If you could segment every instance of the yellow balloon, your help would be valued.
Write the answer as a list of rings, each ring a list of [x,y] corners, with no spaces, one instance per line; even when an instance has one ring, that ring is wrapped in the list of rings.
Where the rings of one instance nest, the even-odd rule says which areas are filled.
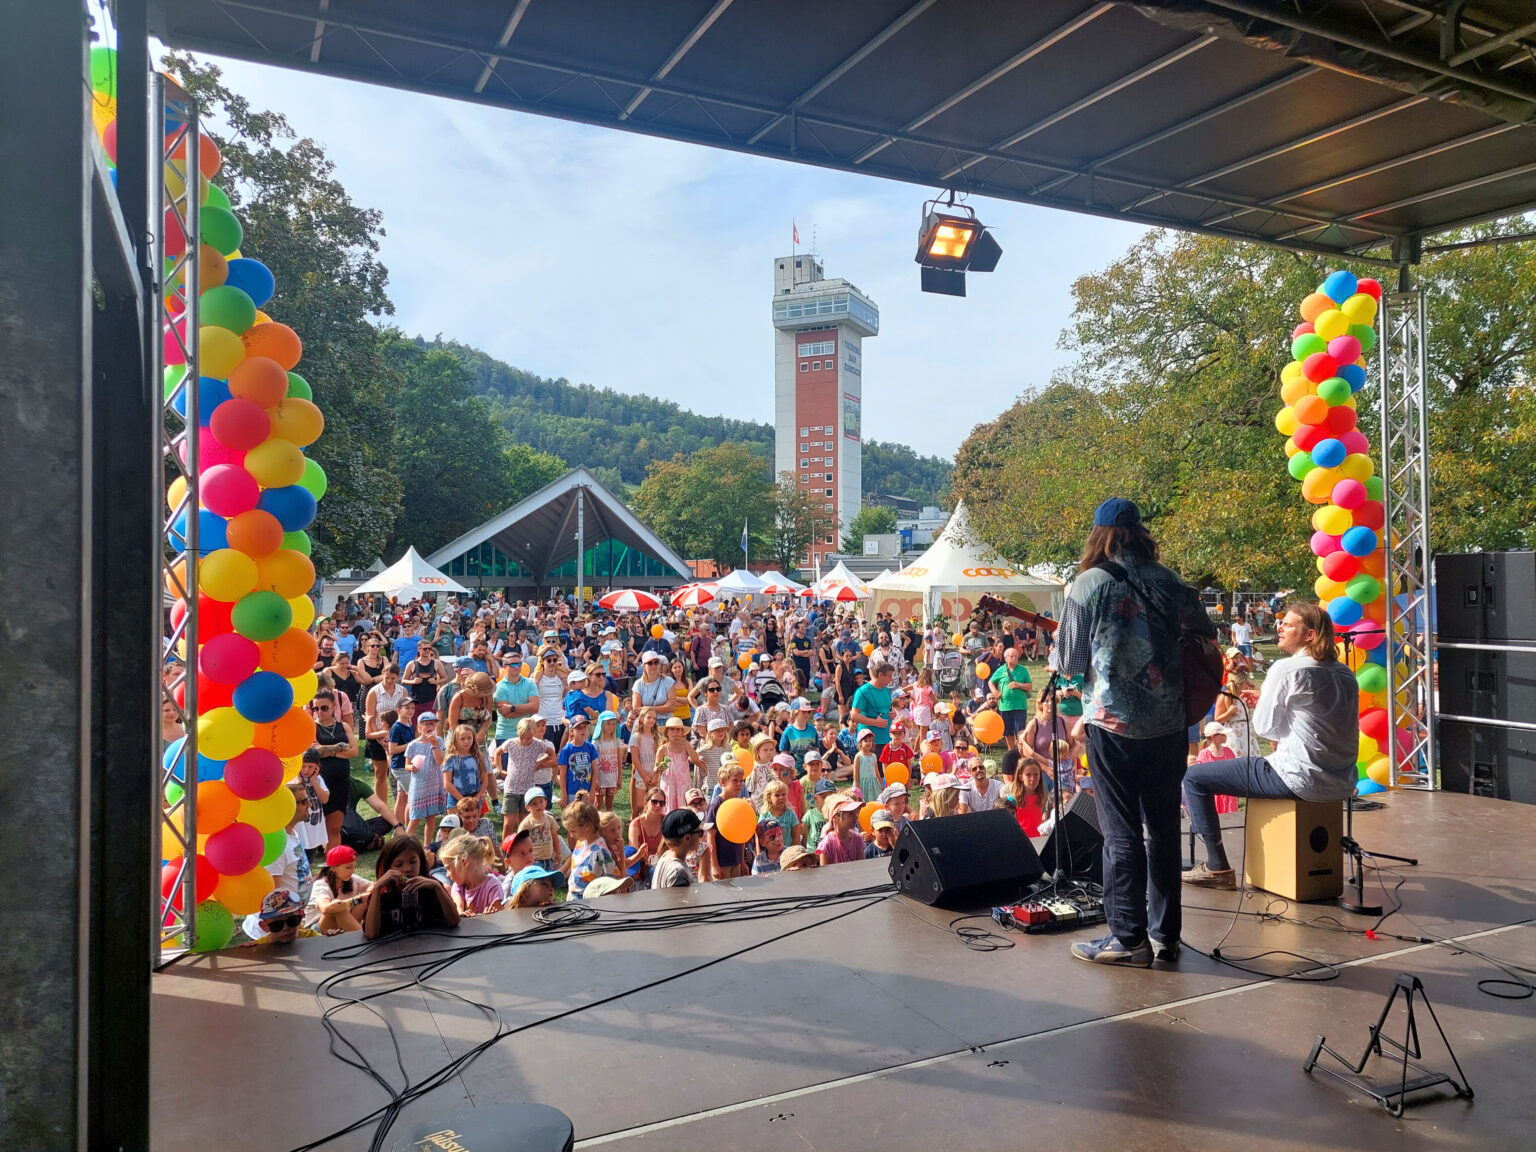
[[[226,254],[226,259],[231,260],[244,258],[241,250],[237,248],[235,251]]]
[[[171,482],[167,490],[167,506],[173,510],[179,507],[186,495],[186,479],[178,474]]]
[[[247,453],[244,460],[244,467],[263,487],[272,488],[289,486],[298,483],[305,473],[305,459],[299,446],[285,439],[273,436]]]
[[[308,595],[299,595],[288,600],[293,613],[293,617],[290,627],[305,631],[313,621],[316,613],[315,605]]]
[[[234,549],[224,548],[209,553],[197,566],[199,589],[213,599],[227,603],[236,602],[255,588],[258,574],[256,563],[247,555]]]
[[[295,755],[281,758],[283,773],[282,779],[284,784],[297,778],[303,764],[302,755]]]
[[[203,376],[225,380],[230,374],[245,358],[245,347],[239,336],[229,330],[213,326],[202,326],[199,330],[199,371]]]
[[[1338,468],[1344,477],[1363,482],[1374,474],[1374,466],[1370,456],[1360,453],[1350,453]]]
[[[1283,367],[1280,374],[1281,384],[1288,384],[1294,381],[1305,379],[1302,369],[1302,362],[1293,360]]]
[[[1386,708],[1385,693],[1360,692],[1359,697],[1359,708],[1362,713],[1378,708]]]
[[[286,599],[299,596],[314,584],[315,574],[313,563],[308,557],[294,549],[280,548],[275,552],[256,561],[257,576],[255,589],[273,591]]]
[[[1286,405],[1291,405],[1303,396],[1315,394],[1317,386],[1303,376],[1282,384],[1281,397]]]
[[[317,405],[300,397],[288,397],[267,411],[271,419],[272,435],[291,442],[302,448],[316,441],[324,431],[324,416]]]
[[[258,800],[242,800],[238,820],[250,824],[264,834],[276,831],[286,826],[293,817],[296,807],[292,792],[285,786],[280,786],[266,797]]]
[[[1314,518],[1315,528],[1332,536],[1341,536],[1353,526],[1353,516],[1348,510],[1329,504],[1319,509]]]
[[[1354,411],[1358,411],[1358,405],[1357,398],[1353,395],[1351,395],[1334,407],[1343,407]]]
[[[1367,663],[1368,653],[1358,647],[1350,646],[1350,650],[1342,659],[1351,670],[1357,671]]]
[[[1326,341],[1347,334],[1351,321],[1343,312],[1337,309],[1330,309],[1320,314],[1313,323],[1314,331],[1317,335]]]
[[[1319,601],[1326,601],[1345,594],[1346,589],[1345,585],[1326,576],[1320,576],[1314,583],[1314,592]]]
[[[209,711],[198,718],[198,747],[201,754],[211,759],[227,760],[250,747],[254,734],[254,725],[232,707],[221,707]]]
[[[1342,304],[1339,310],[1347,319],[1349,324],[1363,324],[1368,325],[1373,323],[1377,312],[1377,301],[1367,293],[1357,293]]]
[[[99,93],[94,93],[91,102],[93,125],[98,136],[102,135],[108,126],[117,116],[117,102],[115,97],[106,97]]]
[[[263,900],[272,889],[275,879],[265,868],[257,867],[243,874],[232,876],[221,876],[211,897],[222,904],[235,916],[245,916],[259,911]],[[199,899],[205,898],[199,893]]]
[[[1284,452],[1287,458],[1294,456],[1300,451],[1299,447],[1295,444],[1294,437],[1288,438],[1284,446]]]
[[[255,314],[255,320],[253,327],[257,325],[272,322],[272,318],[262,310],[258,309]]]
[[[318,688],[318,677],[316,672],[312,669],[306,671],[302,674],[289,680],[294,692],[294,706],[301,707],[309,703],[313,698]]]
[[[1276,428],[1279,433],[1288,437],[1292,436],[1300,426],[1300,421],[1292,407],[1288,406],[1279,411],[1276,416],[1274,422]]]
[[[1380,751],[1378,743],[1374,738],[1367,736],[1362,733],[1359,737],[1357,761],[1364,761],[1368,763],[1376,759]]]
[[[1311,503],[1322,505],[1328,503],[1333,488],[1339,478],[1337,469],[1315,467],[1302,480],[1301,493],[1304,499]]]
[[[1390,787],[1390,763],[1387,757],[1378,757],[1369,763],[1367,769],[1367,777],[1383,787]]]

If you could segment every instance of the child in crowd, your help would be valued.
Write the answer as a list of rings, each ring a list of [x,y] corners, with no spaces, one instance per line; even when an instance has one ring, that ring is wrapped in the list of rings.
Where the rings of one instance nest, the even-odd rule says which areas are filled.
[[[719,809],[726,801],[742,796],[744,784],[744,773],[740,765],[727,762],[722,765],[720,781],[721,795],[711,803],[707,811],[705,821],[710,830],[710,845],[717,877],[721,879],[733,879],[742,875],[746,858],[747,845],[733,843],[720,834],[716,823]]]
[[[857,738],[857,750],[854,757],[855,774],[854,772],[855,785],[862,795],[872,797],[878,794],[882,787],[878,756],[875,750],[874,732],[867,728],[860,728]]]
[[[598,729],[595,741],[596,757],[594,792],[597,806],[604,811],[613,809],[622,773],[623,757],[625,747],[618,735],[619,718],[615,712],[603,711],[598,718]]]
[[[958,778],[949,772],[931,774],[924,779],[925,793],[921,814],[921,818],[943,817],[958,814],[960,810],[960,792]]]
[[[752,768],[745,778],[744,794],[755,806],[759,804],[765,788],[775,777],[772,766],[772,762],[777,746],[777,740],[768,731],[755,735],[751,741],[752,759]]]
[[[845,795],[839,795],[828,802],[828,826],[822,835],[817,847],[817,853],[822,866],[863,859],[864,841],[858,830],[858,815],[861,805],[855,798]]]
[[[551,870],[559,870],[559,854],[556,842],[558,838],[558,825],[548,810],[548,802],[539,786],[531,786],[524,795],[524,802],[529,812],[520,824],[518,832],[528,832],[535,861],[542,867]]]
[[[695,881],[706,882],[718,878],[713,858],[710,831],[713,826],[705,823],[708,801],[701,789],[691,789],[686,795],[686,810],[694,813],[699,819],[701,834],[697,845],[689,850],[685,861]]]
[[[702,776],[704,770],[703,762],[689,742],[687,722],[674,716],[668,719],[662,733],[663,743],[656,757],[657,774],[665,794],[669,811],[682,805],[682,800],[691,786],[691,768],[697,768]]]
[[[784,729],[777,746],[780,752],[789,754],[797,771],[803,766],[806,753],[817,747],[819,740],[814,724],[814,704],[802,697],[794,701],[792,722]]]
[[[563,770],[561,778],[562,809],[570,805],[575,794],[592,789],[594,769],[598,754],[595,746],[589,739],[591,722],[585,715],[578,715],[570,720],[568,742],[559,750],[557,758]]]
[[[445,758],[442,762],[443,783],[448,797],[447,803],[457,804],[460,799],[470,798],[487,808],[492,780],[488,759],[480,746],[474,727],[468,724],[459,724],[451,733]]]
[[[751,740],[755,732],[754,724],[749,720],[742,720],[737,723],[732,731],[731,744],[731,750],[738,764],[745,765],[752,762]]]
[[[797,773],[793,758],[790,754],[782,752],[773,757],[772,765],[775,781],[784,783],[787,787],[789,808],[798,816],[803,809],[804,797],[803,789]]]
[[[817,784],[803,821],[803,841],[806,846],[813,847],[819,843],[823,829],[827,821],[826,806],[830,798],[836,797],[839,793],[833,781],[824,778]]]
[[[801,834],[798,818],[788,803],[788,785],[781,779],[776,779],[766,786],[760,811],[760,820],[776,822],[782,832],[781,845],[799,843]]]
[[[893,720],[891,726],[891,740],[879,752],[879,781],[882,789],[888,782],[885,773],[885,767],[894,764],[911,765],[915,754],[906,741],[906,724],[899,720]]]
[[[347,932],[361,932],[372,882],[356,875],[357,853],[350,847],[340,845],[328,851],[325,864],[317,870],[305,918],[324,935],[331,935]]]
[[[900,783],[893,783],[885,788],[876,799],[879,804],[890,813],[898,832],[912,820],[909,813],[910,793],[907,785]]]
[[[819,858],[817,854],[802,846],[792,846],[783,850],[780,859],[780,868],[782,872],[809,870],[819,867]]]
[[[409,790],[407,835],[415,836],[420,828],[424,840],[432,839],[435,821],[446,809],[448,800],[442,769],[445,759],[445,750],[437,732],[437,716],[431,712],[423,712],[418,721],[419,734],[404,747],[404,758]],[[390,748],[396,747],[396,734],[392,731]],[[402,706],[402,714],[409,715],[409,702]],[[395,725],[396,732],[404,726],[403,722]]]
[[[1072,747],[1068,740],[1056,739],[1051,742],[1052,770],[1051,774],[1053,787],[1060,789],[1063,805],[1078,791],[1077,773],[1071,753]]]
[[[1005,800],[1012,807],[1017,821],[1026,835],[1033,837],[1041,835],[1041,823],[1050,807],[1049,781],[1036,759],[1022,759],[1019,764],[1017,773],[1007,788]]]
[[[462,832],[442,846],[440,857],[451,881],[450,892],[461,917],[492,913],[502,910],[505,896],[501,879],[492,869],[492,846],[489,840]]]
[[[307,802],[307,807],[300,810],[298,823],[293,828],[297,841],[305,853],[326,847],[328,841],[324,821],[323,806],[329,799],[329,790],[319,772],[319,750],[305,750],[297,780]],[[299,892],[301,903],[307,901],[307,892]]]
[[[823,779],[824,763],[820,750],[814,749],[807,752],[804,765],[805,777],[799,781],[800,802],[796,807],[797,816],[804,818],[807,807],[813,800],[816,786]],[[791,804],[795,805],[796,791],[791,788]]]
[[[937,702],[933,681],[933,674],[930,668],[924,667],[918,674],[912,697],[911,710],[911,722],[920,731],[927,729],[933,723],[934,707]]]
[[[637,849],[627,844],[625,840],[625,830],[622,820],[616,812],[604,811],[600,813],[600,833],[611,854],[620,867],[620,875],[634,877],[637,881],[644,873],[646,860]]]
[[[688,864],[689,857],[698,852],[705,838],[703,823],[692,809],[686,808],[669,812],[663,820],[662,832],[663,848],[654,867],[651,882],[653,888],[687,887],[696,881],[696,876]]]
[[[636,715],[630,737],[629,757],[632,768],[630,790],[632,812],[638,812],[641,806],[640,801],[651,789],[662,786],[655,762],[661,742],[655,707],[642,707]]]
[[[506,875],[514,876],[523,869],[536,863],[533,853],[531,834],[526,831],[515,831],[503,840],[501,850]]]
[[[1228,742],[1232,732],[1225,726],[1214,721],[1206,724],[1203,731],[1205,737],[1195,759],[1195,763],[1205,763],[1220,760],[1236,759],[1236,754]],[[1230,814],[1240,811],[1237,796],[1218,795],[1214,797],[1217,814]]]
[[[923,751],[923,760],[930,755],[938,755],[941,765],[941,771],[948,772],[952,770],[954,765],[954,753],[951,749],[952,741],[945,735],[931,730],[925,737]]]
[[[729,721],[722,717],[713,717],[708,723],[703,744],[697,750],[699,758],[703,764],[702,780],[700,785],[707,796],[712,794],[718,783],[719,771],[721,761],[728,751],[727,743],[730,726]]]
[[[508,906],[514,908],[534,908],[552,905],[554,901],[555,881],[563,878],[560,873],[554,872],[536,865],[530,865],[521,869],[513,876],[512,883],[513,896]]]
[[[822,721],[821,732],[821,751],[823,762],[823,777],[833,782],[852,779],[853,773],[852,759],[839,741],[840,732],[836,724],[830,718]]]
[[[756,838],[759,849],[753,859],[751,875],[771,874],[780,871],[780,862],[785,840],[783,828],[778,821],[770,817],[766,817],[757,824]]]
[[[882,808],[875,811],[871,817],[871,841],[864,846],[864,859],[887,858],[893,854],[897,836],[897,827],[889,809]]]
[[[569,887],[572,898],[579,899],[583,894],[587,884],[601,876],[621,877],[623,873],[602,835],[601,820],[596,808],[586,801],[578,799],[572,802],[563,812],[562,821],[572,840],[572,849]]]

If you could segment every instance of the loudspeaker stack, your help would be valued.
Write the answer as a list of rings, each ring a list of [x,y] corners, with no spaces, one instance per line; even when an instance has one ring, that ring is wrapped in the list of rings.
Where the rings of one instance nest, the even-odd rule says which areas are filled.
[[[1438,756],[1441,789],[1536,804],[1536,552],[1507,552],[1439,556],[1435,559],[1438,666]]]

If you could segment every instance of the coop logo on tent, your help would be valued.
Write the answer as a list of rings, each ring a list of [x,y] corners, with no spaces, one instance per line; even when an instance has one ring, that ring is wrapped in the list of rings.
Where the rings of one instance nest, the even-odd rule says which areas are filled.
[[[421,584],[432,585],[444,585],[448,582],[445,577],[437,576],[419,576],[416,581]]]
[[[914,566],[910,566],[902,570],[900,574],[913,577],[920,577],[928,574],[928,569],[924,567]]]
[[[1014,570],[1005,568],[980,567],[978,568],[967,568],[963,570],[963,574],[968,577],[995,577],[1013,579],[1017,574]]]

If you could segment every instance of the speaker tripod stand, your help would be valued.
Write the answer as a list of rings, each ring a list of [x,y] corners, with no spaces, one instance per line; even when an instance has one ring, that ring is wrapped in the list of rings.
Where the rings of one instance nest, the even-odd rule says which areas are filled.
[[[1383,911],[1383,906],[1365,903],[1365,892],[1364,863],[1365,859],[1389,861],[1410,866],[1417,866],[1418,859],[1368,851],[1353,837],[1352,822],[1357,797],[1351,796],[1345,800],[1345,833],[1340,842],[1343,850],[1351,862],[1346,879],[1346,893],[1337,900],[1340,910],[1366,916],[1380,916]]]

